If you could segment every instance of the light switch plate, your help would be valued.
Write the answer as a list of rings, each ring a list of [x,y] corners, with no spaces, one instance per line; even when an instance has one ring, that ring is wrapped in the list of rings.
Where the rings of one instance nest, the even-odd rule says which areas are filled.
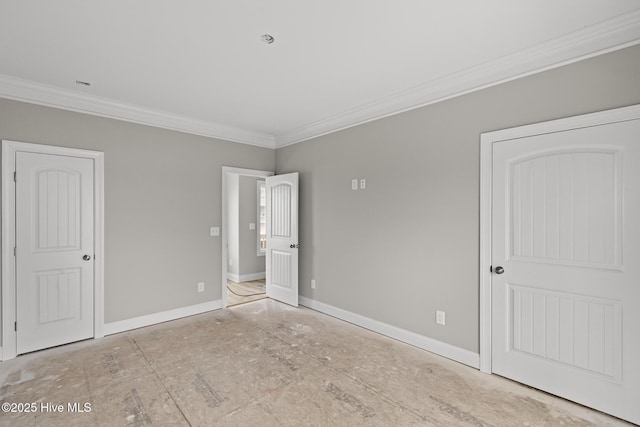
[[[210,230],[210,236],[219,236],[220,234],[220,228],[218,227],[211,227]]]
[[[255,230],[256,228],[256,224],[254,223],[249,223],[249,229],[251,230]]]
[[[360,189],[365,189],[366,187],[366,179],[360,179]]]
[[[437,310],[436,313],[436,323],[440,325],[445,325],[446,320],[445,319],[445,312],[443,311]]]
[[[358,188],[358,179],[352,179],[352,184],[351,189],[353,190],[357,190]]]

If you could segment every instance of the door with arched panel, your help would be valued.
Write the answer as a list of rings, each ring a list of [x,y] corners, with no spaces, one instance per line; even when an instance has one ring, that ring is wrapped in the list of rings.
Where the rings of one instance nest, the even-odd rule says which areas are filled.
[[[499,374],[636,423],[640,423],[640,248],[640,120],[630,120],[493,142],[492,234],[492,371]]]
[[[94,160],[87,158],[18,151],[16,155],[16,310],[17,353],[19,354],[94,337]]]
[[[298,173],[288,173],[290,174],[277,175],[266,178],[266,224],[266,288],[267,296],[293,306],[298,306],[298,252],[299,248],[298,233]]]

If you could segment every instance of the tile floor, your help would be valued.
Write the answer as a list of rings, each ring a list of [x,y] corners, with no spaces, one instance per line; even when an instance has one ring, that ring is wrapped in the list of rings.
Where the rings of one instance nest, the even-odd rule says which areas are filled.
[[[26,404],[36,412],[0,414],[1,426],[330,426],[609,426],[628,425],[622,421],[500,378],[492,376],[305,308],[295,309],[268,299],[119,334],[38,352],[0,363],[0,402],[12,405]]]
[[[266,280],[264,279],[259,280],[239,283],[231,281],[227,281],[227,306],[233,306],[266,298]]]

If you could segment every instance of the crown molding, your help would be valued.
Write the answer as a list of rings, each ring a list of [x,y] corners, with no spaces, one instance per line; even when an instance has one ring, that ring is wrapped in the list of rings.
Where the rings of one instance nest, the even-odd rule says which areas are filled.
[[[640,9],[634,11],[515,53],[497,59],[420,85],[345,111],[288,132],[276,135],[275,140],[276,149],[310,139],[386,117],[435,103],[451,98],[568,64],[640,43]]]
[[[203,121],[137,106],[0,74],[0,97],[99,116],[230,141],[274,149],[279,148],[386,117],[428,105],[485,88],[640,43],[640,9],[631,12],[515,53],[425,83],[353,108],[275,136],[207,121]]]
[[[10,76],[0,74],[0,97],[20,101],[120,120],[224,140],[275,149],[275,138],[271,135],[227,126],[213,122],[203,121],[106,99],[88,95]]]

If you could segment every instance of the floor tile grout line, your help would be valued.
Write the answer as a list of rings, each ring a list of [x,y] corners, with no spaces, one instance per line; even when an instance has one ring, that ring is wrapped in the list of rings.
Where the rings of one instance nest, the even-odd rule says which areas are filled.
[[[162,385],[164,389],[169,396],[180,413],[188,425],[192,427],[192,425],[182,408],[172,393],[164,382],[156,369],[155,365],[151,363],[147,356],[134,337],[130,336],[130,340],[131,339],[149,367],[150,367],[158,380]]]

